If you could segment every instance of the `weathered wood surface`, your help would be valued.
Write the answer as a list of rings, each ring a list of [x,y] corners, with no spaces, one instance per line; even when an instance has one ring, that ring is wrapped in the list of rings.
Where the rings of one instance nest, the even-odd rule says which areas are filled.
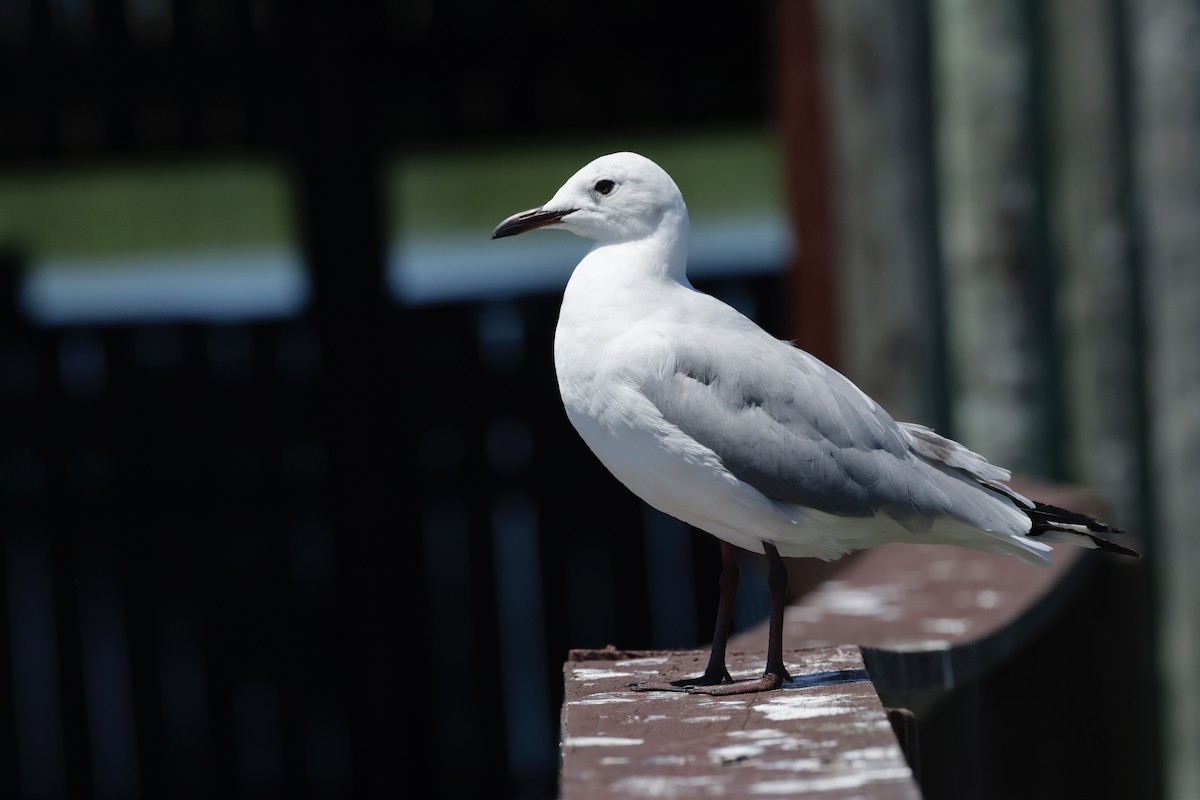
[[[1133,261],[1134,233],[1131,227],[1130,163],[1125,132],[1121,121],[1119,27],[1110,4],[1081,0],[1055,0],[1040,6],[1050,37],[1047,95],[1044,104],[1051,133],[1049,227],[1058,336],[1062,343],[1064,438],[1067,472],[1073,480],[1095,488],[1113,509],[1113,523],[1132,527],[1144,518],[1140,485],[1139,404],[1141,377],[1137,272]]]
[[[783,636],[794,684],[778,693],[717,698],[679,693],[634,693],[625,684],[659,678],[670,680],[702,673],[708,656],[707,650],[660,652],[577,649],[566,664],[562,732],[561,796],[565,798],[749,796],[772,792],[825,797],[919,797],[877,694],[941,691],[985,676],[1044,630],[1061,608],[1094,556],[1071,546],[1057,547],[1053,566],[1039,567],[1006,557],[945,546],[893,544],[860,552],[787,609]],[[730,668],[735,679],[761,675],[767,641],[765,622],[731,638]],[[1018,490],[1042,500],[1104,517],[1104,508],[1092,494],[1064,487],[1016,483]]]
[[[836,190],[829,193],[834,215],[840,369],[896,417],[945,427],[941,391],[943,368],[938,341],[938,297],[936,209],[925,54],[926,16],[921,0],[820,0],[816,4],[821,26],[821,63],[827,89],[827,111]]]
[[[1196,523],[1196,497],[1200,479],[1200,230],[1200,50],[1195,37],[1200,28],[1200,5],[1190,0],[1137,0],[1129,3],[1135,95],[1133,134],[1146,312],[1145,347],[1150,492],[1156,538],[1155,579],[1158,609],[1158,673],[1162,680],[1165,795],[1170,798],[1200,798],[1200,669],[1200,581],[1196,581],[1196,566],[1200,561],[1200,527]]]
[[[638,681],[687,677],[703,672],[707,651],[666,652],[601,650],[574,650],[564,668],[565,687],[560,795],[565,800],[604,797],[640,798],[787,796],[811,795],[826,798],[872,797],[881,800],[920,798],[920,794],[856,647],[840,646],[785,653],[793,682],[777,692],[725,697],[668,692],[634,692],[625,685]],[[735,679],[761,675],[760,654],[732,654],[729,665]]]
[[[792,310],[790,335],[799,345],[817,357],[837,367],[841,351],[835,251],[837,244],[833,206],[828,201],[834,180],[830,134],[824,124],[826,90],[821,68],[822,32],[813,0],[784,0],[776,5],[773,20],[777,61],[775,72],[775,125],[783,146],[783,176],[790,224],[801,246],[795,249],[788,271]]]
[[[1034,134],[1031,117],[1031,42],[1022,4],[971,0],[937,0],[930,5],[934,66],[943,278],[954,435],[1001,465],[1045,475],[1052,450],[1045,447],[1047,411],[1046,346],[1052,343],[1041,330],[1040,295],[1031,277],[1038,273],[1037,198],[1034,171]]]

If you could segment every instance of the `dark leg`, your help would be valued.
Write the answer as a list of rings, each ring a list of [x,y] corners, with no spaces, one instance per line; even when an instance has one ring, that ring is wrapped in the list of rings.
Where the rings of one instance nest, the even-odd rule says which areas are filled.
[[[783,624],[786,607],[787,587],[787,572],[786,567],[774,544],[763,542],[769,565],[769,586],[771,597],[771,614],[769,628],[768,657],[765,678],[773,675],[779,678],[779,685],[792,679],[785,666],[783,658]]]
[[[787,574],[785,565],[775,546],[768,542],[763,542],[768,564],[768,582],[771,598],[771,609],[766,669],[763,676],[758,680],[742,681],[720,685],[700,685],[691,687],[687,691],[716,695],[727,695],[765,691],[779,688],[792,679],[783,662],[782,647],[782,630],[786,601]]]
[[[734,547],[721,540],[722,570],[719,580],[719,600],[712,647],[708,664],[702,676],[668,682],[645,682],[628,685],[636,691],[684,691],[690,687],[715,685],[731,683],[732,679],[725,664],[727,641],[732,628],[733,610],[739,578],[739,572]]]

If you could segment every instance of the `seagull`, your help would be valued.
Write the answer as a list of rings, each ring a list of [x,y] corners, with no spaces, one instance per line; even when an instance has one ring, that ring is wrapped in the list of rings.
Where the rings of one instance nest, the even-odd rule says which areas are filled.
[[[651,506],[720,539],[722,559],[717,616],[710,658],[702,676],[675,681],[631,683],[631,688],[727,695],[778,689],[792,680],[783,661],[782,628],[786,591],[785,557],[813,557],[829,561],[859,549],[894,542],[947,544],[1012,556],[1031,563],[1049,563],[1052,541],[1130,555],[1138,554],[1101,536],[1122,532],[1086,515],[1027,499],[1009,486],[1010,472],[924,425],[898,422],[841,373],[789,342],[777,339],[732,307],[692,287],[686,274],[690,222],[682,193],[667,172],[643,155],[622,152],[601,156],[579,170],[542,206],[507,217],[492,232],[493,240],[543,228],[560,228],[594,242],[565,285],[554,341],[554,363],[565,414],[588,447],[620,482]],[[738,577],[735,547],[767,556],[770,599],[766,668],[761,678],[733,681],[725,663]]]

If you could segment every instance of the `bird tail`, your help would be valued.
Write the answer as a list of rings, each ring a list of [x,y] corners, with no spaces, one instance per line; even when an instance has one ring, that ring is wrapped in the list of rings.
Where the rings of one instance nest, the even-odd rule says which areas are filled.
[[[1125,532],[1084,514],[1067,510],[1053,505],[1032,501],[1032,507],[1021,508],[1032,520],[1032,527],[1027,536],[1053,542],[1058,542],[1125,555],[1140,557],[1138,552],[1108,540],[1107,535],[1119,535]]]

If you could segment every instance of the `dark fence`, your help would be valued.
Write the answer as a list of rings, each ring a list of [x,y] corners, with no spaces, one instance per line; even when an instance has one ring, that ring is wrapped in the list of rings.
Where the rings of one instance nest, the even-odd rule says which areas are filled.
[[[11,421],[0,463],[5,500],[3,625],[5,702],[1,716],[4,792],[13,796],[173,794],[339,796],[366,789],[397,790],[418,774],[449,791],[513,783],[550,793],[555,776],[561,664],[572,643],[697,644],[707,636],[716,553],[677,524],[644,513],[579,444],[560,410],[550,353],[558,296],[538,296],[491,303],[383,312],[379,341],[360,344],[373,360],[372,396],[347,396],[318,326],[305,319],[260,324],[75,327],[53,330],[13,326],[2,337],[4,415]],[[655,636],[652,620],[673,609],[653,603],[664,579],[679,587],[683,624]],[[646,557],[650,547],[668,548],[671,561],[652,582]],[[747,286],[770,309],[776,281],[761,278]]]
[[[96,2],[4,4],[0,56],[0,168],[24,173],[66,164],[247,154],[287,164],[313,301],[299,317],[265,322],[34,326],[16,308],[26,259],[19,242],[6,242],[0,360],[0,526],[0,794],[13,797],[250,796],[394,796],[423,783],[434,796],[554,794],[562,662],[570,645],[678,646],[700,644],[709,634],[716,551],[676,523],[647,513],[586,454],[561,412],[550,354],[559,295],[501,298],[493,302],[404,309],[385,295],[382,158],[423,142],[616,127],[764,119],[767,78],[762,15],[752,10],[723,21],[721,48],[694,48],[704,22],[694,18],[654,48],[624,50],[625,15],[607,16],[569,4],[544,13],[489,4],[197,2]],[[707,284],[754,300],[764,322],[781,322],[777,277]],[[676,25],[676,8],[637,13],[649,37]],[[620,72],[547,68],[555,60],[592,64],[625,51]]]

